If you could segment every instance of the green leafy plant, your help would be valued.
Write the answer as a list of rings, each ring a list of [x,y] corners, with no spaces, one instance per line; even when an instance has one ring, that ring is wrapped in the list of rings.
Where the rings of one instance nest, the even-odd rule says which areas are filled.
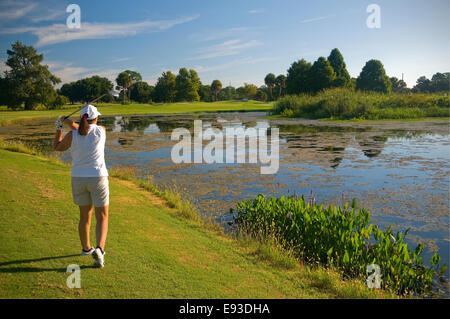
[[[400,295],[411,294],[422,294],[431,291],[433,277],[445,271],[446,264],[439,270],[440,255],[435,254],[431,259],[431,267],[425,266],[420,255],[424,248],[423,244],[418,245],[414,250],[410,249],[404,241],[408,231],[396,233],[395,237],[390,226],[385,232],[377,226],[369,223],[370,219],[370,212],[364,208],[358,209],[355,199],[350,206],[347,202],[343,207],[330,205],[326,207],[318,204],[312,198],[308,203],[303,197],[291,196],[277,198],[258,195],[255,199],[238,203],[235,209],[229,210],[233,215],[233,225],[237,233],[245,233],[259,238],[263,237],[270,238],[277,236],[286,248],[292,250],[298,258],[305,262],[312,264],[319,264],[329,267],[335,267],[342,270],[344,277],[351,278],[366,278],[367,265],[374,264],[379,265],[381,272],[381,288],[388,289]]]

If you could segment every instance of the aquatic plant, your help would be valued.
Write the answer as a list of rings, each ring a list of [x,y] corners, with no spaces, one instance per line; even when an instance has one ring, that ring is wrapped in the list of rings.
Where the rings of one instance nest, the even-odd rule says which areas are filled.
[[[446,264],[439,270],[440,255],[434,254],[431,260],[431,267],[425,266],[420,255],[425,247],[421,243],[412,251],[404,241],[408,231],[398,233],[394,236],[391,227],[383,231],[377,226],[369,223],[370,219],[370,212],[364,208],[358,209],[355,199],[351,204],[347,203],[342,207],[317,205],[314,200],[305,201],[304,197],[287,196],[278,198],[265,196],[260,194],[255,199],[238,203],[235,209],[229,210],[233,217],[233,225],[237,233],[243,233],[259,238],[272,238],[276,236],[287,249],[291,250],[304,262],[312,264],[319,264],[340,269],[346,278],[365,278],[367,274],[367,266],[373,264],[380,266],[381,287],[395,292],[400,295],[411,294],[421,294],[429,292],[432,288],[432,280],[438,274],[442,274],[446,268]]]
[[[315,95],[306,94],[296,95],[289,95],[281,98],[275,103],[271,112],[286,117],[327,118],[336,119],[364,119],[368,120],[387,119],[400,119],[430,117],[449,117],[450,96],[443,94],[403,94],[397,93],[387,94],[371,92],[354,91],[350,89],[340,88],[334,88],[321,91]]]

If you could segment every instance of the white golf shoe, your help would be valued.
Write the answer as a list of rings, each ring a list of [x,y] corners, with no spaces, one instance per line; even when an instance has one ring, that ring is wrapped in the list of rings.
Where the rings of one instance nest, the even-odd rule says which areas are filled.
[[[95,261],[94,264],[94,266],[100,268],[104,267],[104,257],[105,253],[99,248],[97,247],[92,254],[93,257]]]
[[[87,251],[86,252],[83,248],[81,254],[79,255],[83,256],[87,256],[92,255],[95,249],[92,247]]]

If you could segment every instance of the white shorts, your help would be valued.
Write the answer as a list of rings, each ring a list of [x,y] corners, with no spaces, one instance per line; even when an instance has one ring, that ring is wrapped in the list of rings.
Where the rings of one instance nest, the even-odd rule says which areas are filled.
[[[73,200],[76,205],[83,206],[87,206],[92,204],[96,207],[103,207],[109,205],[109,183],[107,175],[102,177],[72,177],[71,182],[72,186],[72,190]]]

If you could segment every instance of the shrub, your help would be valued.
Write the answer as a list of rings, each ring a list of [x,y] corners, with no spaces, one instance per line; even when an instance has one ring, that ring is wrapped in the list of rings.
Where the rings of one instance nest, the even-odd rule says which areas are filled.
[[[303,196],[299,198],[292,196],[277,198],[273,197],[269,198],[259,194],[254,200],[245,201],[237,204],[236,209],[229,210],[233,215],[233,224],[237,233],[244,233],[259,238],[272,238],[276,236],[286,249],[292,250],[296,256],[309,263],[336,267],[342,270],[345,277],[352,278],[361,278],[365,277],[368,265],[375,264],[379,266],[381,271],[381,287],[395,292],[400,295],[414,293],[425,293],[431,290],[433,277],[438,274],[439,255],[435,254],[431,259],[431,268],[426,267],[419,256],[425,247],[421,244],[413,250],[409,249],[404,240],[408,230],[403,233],[399,232],[394,236],[390,226],[385,232],[375,225],[369,224],[370,218],[370,212],[364,209],[357,209],[357,205],[354,199],[350,208],[348,203],[343,207],[317,205],[313,199],[306,203]],[[440,275],[445,271],[446,265],[439,270]]]
[[[276,102],[272,110],[272,114],[279,114],[289,117],[355,119],[400,119],[426,117],[444,117],[449,116],[450,97],[448,95],[428,94],[403,94],[397,93],[387,94],[372,92],[352,91],[354,90],[343,88],[335,88],[322,91],[315,95],[301,94],[303,95],[292,95],[283,97]],[[285,110],[291,110],[286,113]]]

